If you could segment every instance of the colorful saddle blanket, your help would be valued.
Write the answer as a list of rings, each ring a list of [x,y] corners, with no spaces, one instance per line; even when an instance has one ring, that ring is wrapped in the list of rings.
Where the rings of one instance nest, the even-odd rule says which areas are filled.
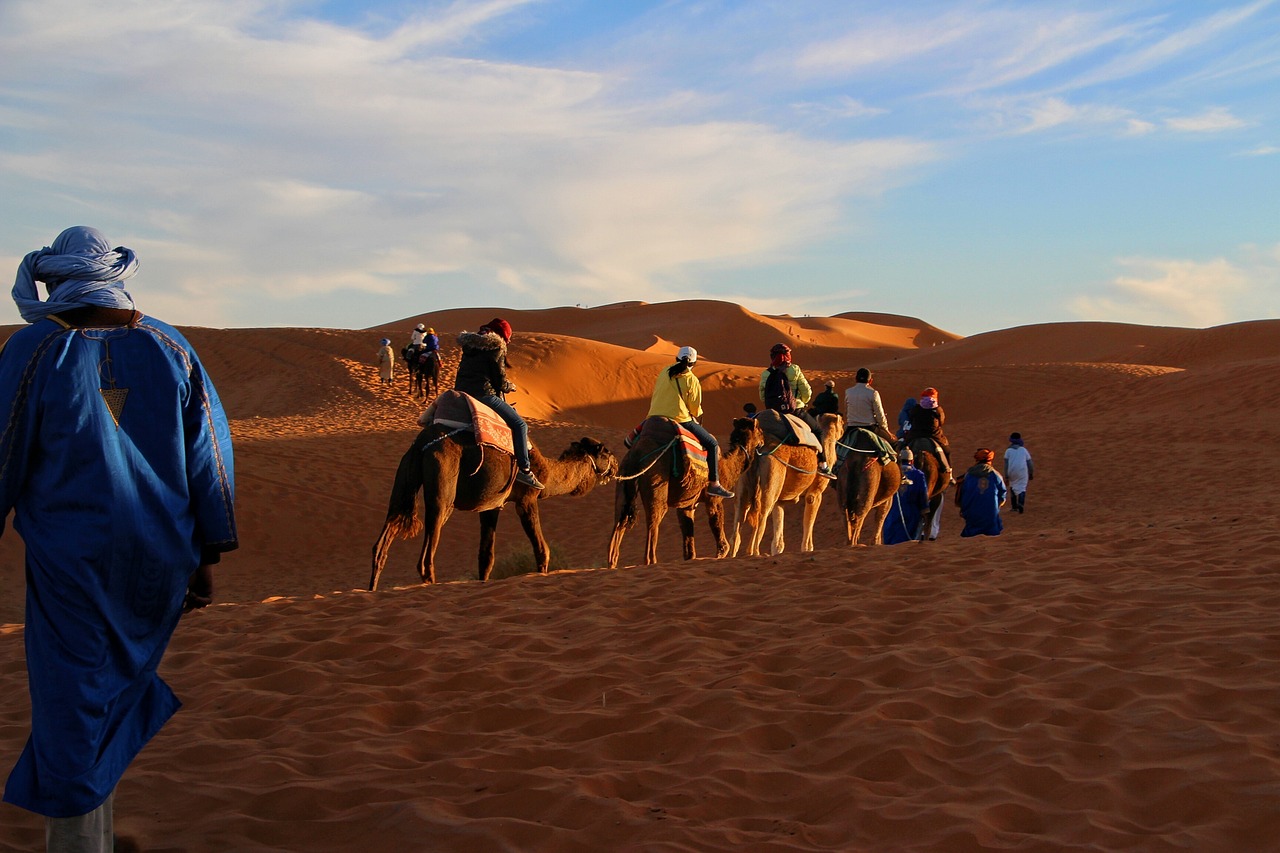
[[[808,423],[798,416],[789,413],[783,414],[774,410],[766,409],[756,414],[755,419],[764,434],[782,443],[809,447],[818,451],[822,450],[821,442]]]
[[[642,434],[649,433],[653,440],[665,444],[673,439],[673,434],[676,439],[675,458],[678,466],[683,459],[684,464],[699,467],[705,476],[707,469],[707,453],[696,435],[669,418],[654,416],[646,419],[634,428],[624,441],[624,445],[629,449]]]
[[[468,429],[476,444],[489,446],[514,456],[514,449],[511,429],[494,410],[469,395],[452,389],[444,391],[420,417],[418,423],[423,426],[434,423],[457,429]]]
[[[837,444],[837,458],[841,462],[851,453],[863,456],[872,455],[876,456],[882,465],[896,461],[897,454],[893,446],[872,430],[856,426],[849,426],[845,431],[841,439]]]

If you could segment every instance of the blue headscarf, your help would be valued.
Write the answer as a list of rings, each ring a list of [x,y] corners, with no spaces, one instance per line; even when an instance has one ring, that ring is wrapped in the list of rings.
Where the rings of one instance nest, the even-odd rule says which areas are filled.
[[[76,226],[61,232],[50,247],[29,253],[20,264],[12,294],[23,320],[31,323],[73,308],[91,305],[114,308],[134,309],[134,302],[121,283],[137,273],[138,263],[135,252],[125,247],[112,248],[102,233],[92,227]],[[49,299],[41,302],[36,281],[45,282],[49,291]]]

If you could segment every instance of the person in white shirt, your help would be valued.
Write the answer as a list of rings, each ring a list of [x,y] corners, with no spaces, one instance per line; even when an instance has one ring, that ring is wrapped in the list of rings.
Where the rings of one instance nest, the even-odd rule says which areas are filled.
[[[1020,433],[1014,432],[1009,436],[1010,446],[1004,453],[1004,476],[1011,496],[1012,510],[1024,514],[1026,493],[1029,482],[1033,477],[1033,464],[1031,455],[1025,446]]]
[[[871,430],[892,445],[897,440],[890,430],[879,393],[871,385],[873,379],[870,369],[863,367],[858,370],[855,377],[856,384],[845,391],[846,427],[861,427]]]

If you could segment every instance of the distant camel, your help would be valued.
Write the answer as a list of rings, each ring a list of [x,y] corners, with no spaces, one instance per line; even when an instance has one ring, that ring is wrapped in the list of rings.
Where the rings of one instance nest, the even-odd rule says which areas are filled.
[[[910,445],[913,455],[913,465],[924,474],[929,496],[928,506],[922,518],[921,538],[931,538],[933,520],[943,501],[949,484],[949,478],[938,454],[935,443],[931,438],[917,438]]]
[[[817,451],[810,446],[782,443],[776,436],[768,436],[757,450],[742,479],[735,511],[732,554],[737,554],[743,523],[750,527],[746,555],[759,555],[766,519],[772,518],[771,554],[777,556],[785,549],[783,504],[804,500],[801,551],[814,551],[813,530],[823,494],[830,481],[818,473]],[[836,459],[836,441],[843,431],[843,420],[839,414],[824,414],[819,417],[817,434],[825,459]],[[778,416],[769,410],[758,415],[757,426],[765,426],[763,419]]]
[[[659,527],[668,508],[675,510],[679,519],[685,559],[695,559],[694,516],[698,503],[706,504],[710,527],[717,544],[717,559],[728,555],[730,547],[724,528],[723,499],[706,494],[707,481],[704,469],[682,464],[679,481],[672,482],[672,473],[678,466],[675,423],[665,418],[649,418],[621,463],[615,498],[615,525],[610,542],[607,565],[614,569],[619,562],[622,539],[637,519],[637,497],[645,509],[647,533],[645,565],[656,564]],[[718,461],[718,476],[723,487],[734,488],[748,459],[760,442],[760,435],[751,418],[735,419],[727,451],[722,452]]]
[[[537,569],[545,575],[549,566],[549,549],[540,528],[538,501],[560,495],[582,496],[617,474],[617,460],[602,443],[587,437],[574,442],[555,460],[549,460],[530,442],[531,467],[546,488],[539,492],[515,481],[515,462],[507,453],[454,440],[451,428],[436,424],[423,428],[401,460],[395,478],[384,528],[374,547],[370,590],[376,589],[392,541],[426,532],[417,570],[424,584],[436,582],[434,560],[442,527],[455,509],[480,513],[479,580],[488,580],[493,570],[496,530],[501,508],[506,502],[514,503],[524,529],[533,545]],[[417,493],[423,491],[425,520],[419,521],[417,513]]]
[[[883,525],[902,480],[902,471],[896,461],[883,462],[878,449],[865,430],[857,430],[851,441],[851,448],[838,470],[838,484],[837,491],[847,524],[847,540],[850,545],[858,545],[864,525],[869,524],[873,532],[873,544],[880,545],[883,541]]]
[[[426,354],[426,359],[419,358],[416,365],[416,374],[415,391],[426,400],[439,392],[441,365],[441,360],[438,350],[433,350]]]

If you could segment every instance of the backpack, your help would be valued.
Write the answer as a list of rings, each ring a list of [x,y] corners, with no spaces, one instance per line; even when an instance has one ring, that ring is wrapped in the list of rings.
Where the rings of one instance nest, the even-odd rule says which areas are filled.
[[[766,408],[786,414],[796,411],[796,401],[787,368],[775,368],[769,367],[764,390],[764,401]]]

